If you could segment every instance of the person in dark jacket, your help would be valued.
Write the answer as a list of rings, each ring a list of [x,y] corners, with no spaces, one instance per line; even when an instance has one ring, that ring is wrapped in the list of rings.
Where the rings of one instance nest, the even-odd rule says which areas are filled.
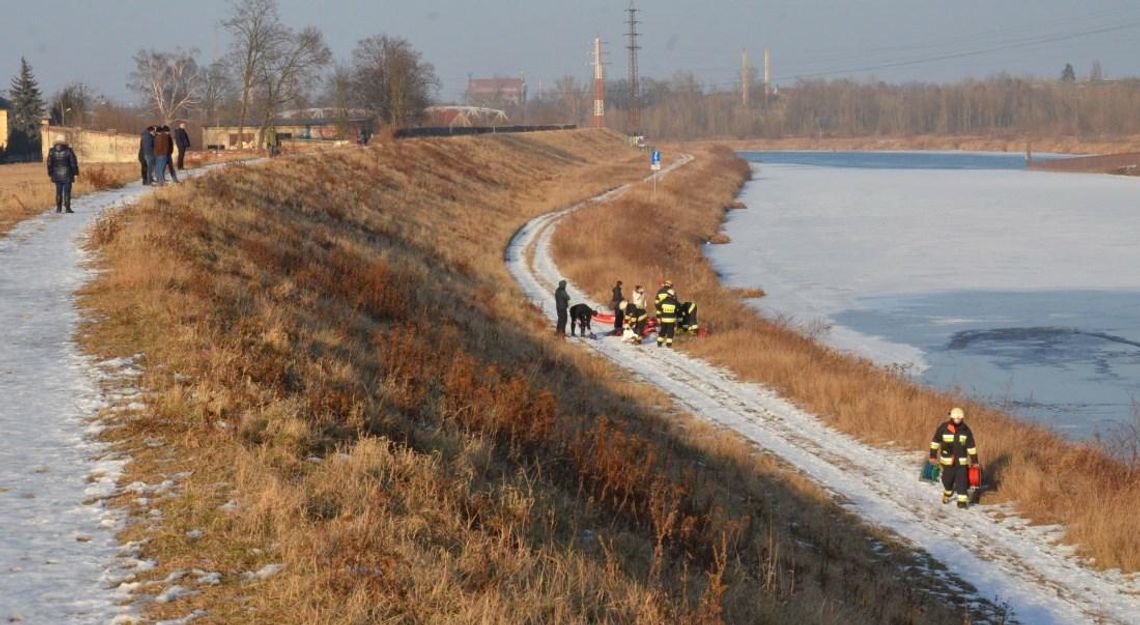
[[[638,345],[640,345],[645,334],[648,318],[648,314],[646,309],[640,307],[634,302],[628,301],[618,304],[624,314],[625,331],[623,331],[622,340]]]
[[[679,304],[671,280],[664,280],[655,297],[655,314],[658,324],[657,346],[672,348],[673,344]]]
[[[569,297],[566,288],[567,284],[566,280],[560,280],[557,288],[554,293],[557,317],[556,333],[564,337],[567,323],[567,316],[569,304]]]
[[[678,309],[678,327],[683,332],[696,335],[699,331],[699,324],[697,318],[697,310],[696,303],[690,301],[681,303]]]
[[[597,312],[588,305],[584,303],[579,303],[569,308],[571,336],[575,336],[575,328],[577,327],[580,331],[580,335],[585,337],[593,334],[591,328],[591,322],[592,318]]]
[[[176,172],[174,158],[173,154],[174,150],[174,139],[171,133],[169,126],[164,125],[159,128],[159,134],[165,134],[170,139],[171,145],[171,155],[167,162],[167,166],[166,170],[174,183],[179,183],[179,181]]]
[[[155,177],[157,186],[164,186],[165,182],[165,174],[170,157],[173,151],[173,143],[169,133],[169,127],[162,126],[157,129],[154,139],[155,167]]]
[[[183,121],[178,123],[178,127],[174,132],[174,142],[177,149],[177,169],[180,171],[184,169],[184,154],[191,146],[190,138],[186,129],[186,122]]]
[[[56,187],[56,212],[74,213],[71,207],[71,190],[73,181],[79,174],[79,168],[76,155],[67,143],[62,135],[57,135],[46,158],[47,173]]]
[[[139,157],[142,167],[143,185],[151,185],[155,180],[155,160],[154,143],[156,131],[156,127],[152,125],[147,127],[140,137]]]
[[[614,315],[613,334],[619,336],[621,335],[623,327],[623,317],[624,313],[619,304],[625,300],[622,290],[622,281],[618,280],[612,290],[611,304],[614,311]]]
[[[948,504],[951,500],[952,495],[956,494],[958,508],[968,508],[968,471],[970,466],[978,464],[977,448],[972,432],[964,420],[964,410],[955,406],[949,412],[949,419],[937,428],[930,444],[929,464],[941,464],[941,476],[944,489],[942,499],[942,504]]]

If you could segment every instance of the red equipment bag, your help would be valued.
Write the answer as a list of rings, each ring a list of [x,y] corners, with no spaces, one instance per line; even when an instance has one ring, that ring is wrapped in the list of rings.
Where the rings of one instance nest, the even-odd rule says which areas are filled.
[[[973,465],[968,468],[968,483],[969,487],[977,488],[981,486],[981,469],[980,465]]]

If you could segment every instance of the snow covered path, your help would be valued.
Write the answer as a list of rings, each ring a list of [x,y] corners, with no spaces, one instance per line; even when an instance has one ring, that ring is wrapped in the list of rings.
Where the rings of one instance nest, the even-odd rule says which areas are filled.
[[[136,201],[148,188],[136,182],[124,188],[73,198],[74,214],[47,213],[24,222],[0,242],[0,479],[0,622],[30,624],[101,624],[132,621],[128,592],[117,583],[129,576],[128,568],[136,563],[116,541],[114,533],[121,525],[121,515],[103,505],[103,498],[114,493],[126,458],[115,455],[93,438],[99,427],[90,421],[107,401],[100,388],[100,379],[122,374],[123,363],[95,363],[81,354],[73,339],[80,317],[74,294],[92,275],[78,240],[104,210]]]
[[[1015,621],[1031,625],[1081,623],[1140,623],[1140,576],[1094,571],[1083,566],[1067,547],[1057,546],[1057,528],[1033,527],[995,506],[976,506],[964,512],[938,503],[940,488],[917,480],[917,471],[926,452],[904,453],[873,448],[824,426],[817,418],[800,410],[761,385],[738,381],[726,372],[680,352],[621,343],[613,336],[582,341],[582,346],[617,363],[645,381],[668,391],[680,405],[698,418],[735,430],[762,449],[780,456],[829,491],[842,504],[868,522],[886,528],[904,542],[926,552],[947,567],[942,574],[950,584],[969,590],[972,585],[979,599],[1011,606]],[[606,201],[623,193],[624,187],[579,205],[536,218],[518,231],[506,248],[507,268],[528,297],[553,320],[553,289],[561,276],[551,257],[550,238],[560,219],[590,202]],[[572,284],[567,286],[572,302],[585,301],[598,308]]]

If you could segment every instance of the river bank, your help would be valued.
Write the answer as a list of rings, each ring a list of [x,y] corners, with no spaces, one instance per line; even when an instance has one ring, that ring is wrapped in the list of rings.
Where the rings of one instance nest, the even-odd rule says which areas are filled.
[[[1140,136],[1100,137],[1060,136],[1054,137],[921,135],[905,137],[785,137],[773,139],[732,139],[701,141],[692,143],[714,143],[726,145],[737,151],[817,150],[824,151],[932,151],[957,150],[974,152],[1039,153],[1085,155],[1140,151]]]

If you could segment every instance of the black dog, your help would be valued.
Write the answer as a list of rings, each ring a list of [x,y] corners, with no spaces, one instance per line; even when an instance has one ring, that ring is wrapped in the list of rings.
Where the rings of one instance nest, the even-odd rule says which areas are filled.
[[[569,311],[571,323],[571,336],[575,336],[575,327],[579,328],[581,336],[586,337],[588,330],[592,336],[591,325],[591,319],[596,314],[596,310],[592,309],[586,303],[579,303],[570,307]]]

